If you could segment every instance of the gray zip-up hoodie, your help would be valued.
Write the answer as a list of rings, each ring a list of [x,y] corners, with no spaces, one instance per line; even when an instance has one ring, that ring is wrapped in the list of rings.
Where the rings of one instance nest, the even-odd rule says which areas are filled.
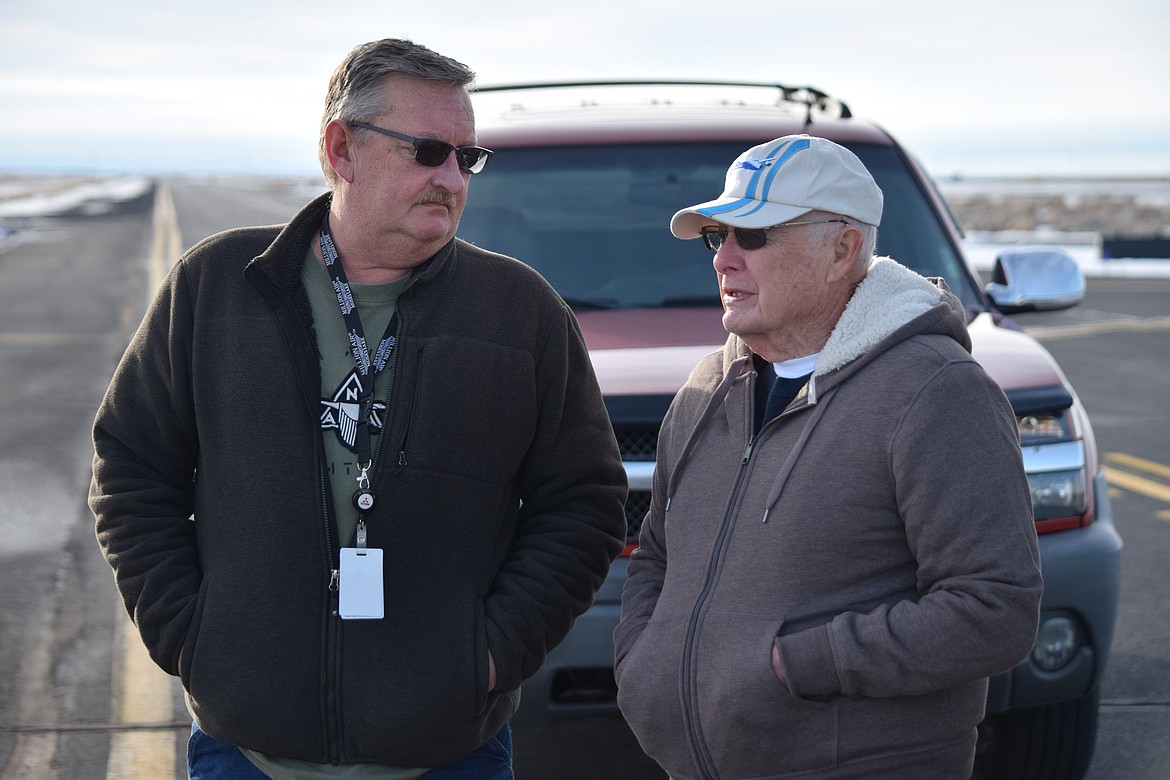
[[[754,371],[749,349],[735,336],[697,366],[666,415],[660,436],[653,502],[630,566],[615,642],[619,705],[645,750],[675,778],[968,778],[977,724],[983,718],[988,677],[1012,667],[1029,652],[1037,625],[1041,580],[1029,492],[1012,411],[1001,390],[972,358],[962,305],[940,282],[932,283],[887,258],[875,259],[819,356],[812,378],[784,412],[752,438]],[[782,658],[787,684],[772,672],[773,646]]]

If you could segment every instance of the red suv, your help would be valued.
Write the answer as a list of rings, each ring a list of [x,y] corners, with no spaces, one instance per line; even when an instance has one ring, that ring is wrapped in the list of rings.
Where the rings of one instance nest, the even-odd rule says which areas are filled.
[[[770,84],[667,82],[597,82],[482,87],[475,96],[480,143],[498,152],[484,175],[477,177],[458,232],[464,240],[520,258],[543,273],[575,311],[587,341],[630,479],[628,552],[636,547],[639,525],[648,508],[659,424],[668,405],[700,357],[721,347],[726,337],[711,256],[700,242],[673,239],[667,224],[676,210],[718,195],[728,163],[746,148],[793,132],[822,136],[850,148],[870,170],[886,197],[877,250],[925,276],[942,276],[967,308],[974,355],[1003,388],[1017,415],[1021,445],[1032,493],[1045,582],[1040,631],[1032,655],[1012,670],[992,680],[977,758],[976,777],[1080,778],[1090,764],[1096,734],[1099,689],[1111,642],[1117,608],[1121,541],[1112,524],[1110,505],[1089,419],[1053,358],[1004,315],[1013,311],[1074,306],[1083,294],[1084,280],[1072,259],[1056,250],[1028,250],[1002,255],[985,290],[963,256],[959,228],[924,170],[880,127],[852,117],[847,106],[817,90]],[[616,711],[612,640],[627,566],[624,557],[617,562],[593,605],[525,687],[517,724]]]

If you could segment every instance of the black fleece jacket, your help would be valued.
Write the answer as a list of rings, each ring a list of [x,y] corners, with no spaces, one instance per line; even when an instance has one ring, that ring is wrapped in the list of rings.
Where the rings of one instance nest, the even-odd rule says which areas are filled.
[[[326,195],[307,205],[288,225],[231,230],[199,242],[173,268],[118,367],[96,418],[94,474],[90,498],[98,537],[127,608],[156,664],[181,679],[200,728],[217,738],[274,755],[316,762],[441,766],[483,744],[515,712],[520,682],[535,671],[589,604],[625,539],[625,479],[612,431],[576,319],[542,278],[517,261],[454,240],[416,270],[399,303],[402,328],[385,431],[379,438],[373,483],[379,503],[367,516],[369,546],[384,549],[385,619],[341,622],[332,583],[340,553],[321,445],[319,364],[311,312],[298,272],[329,201]],[[487,691],[489,649],[497,665],[497,688]]]

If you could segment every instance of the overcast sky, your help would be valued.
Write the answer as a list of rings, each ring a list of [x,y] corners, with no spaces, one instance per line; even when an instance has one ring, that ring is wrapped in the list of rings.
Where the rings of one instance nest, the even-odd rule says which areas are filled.
[[[483,84],[538,80],[614,78],[729,79],[815,86],[846,101],[856,114],[876,120],[913,150],[935,176],[1130,174],[1170,175],[1170,4],[1165,0],[898,0],[841,0],[831,3],[586,0],[579,2],[428,0],[235,2],[168,0],[0,0],[0,170],[314,174],[317,126],[328,76],[356,43],[383,37],[407,37],[470,65]]]

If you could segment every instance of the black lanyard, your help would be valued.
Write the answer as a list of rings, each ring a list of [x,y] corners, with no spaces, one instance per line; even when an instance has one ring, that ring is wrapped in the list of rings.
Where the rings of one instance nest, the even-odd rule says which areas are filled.
[[[361,387],[356,425],[355,443],[352,449],[357,457],[360,475],[357,479],[359,488],[354,497],[354,504],[361,512],[371,508],[374,500],[368,474],[373,459],[370,424],[374,398],[374,379],[386,366],[397,344],[398,313],[396,309],[371,360],[359,314],[339,256],[328,229],[328,213],[325,214],[320,230],[320,247],[326,268],[330,275],[346,328]]]

